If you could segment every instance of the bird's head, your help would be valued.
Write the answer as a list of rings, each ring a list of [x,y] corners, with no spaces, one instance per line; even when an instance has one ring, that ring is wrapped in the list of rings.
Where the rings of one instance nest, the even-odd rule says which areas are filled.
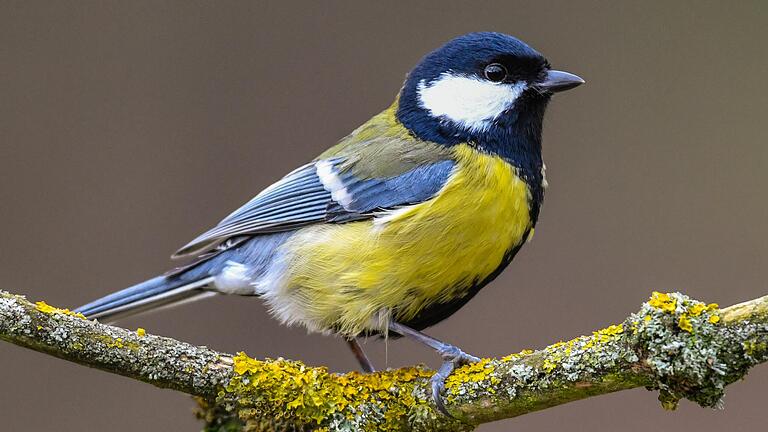
[[[525,130],[540,130],[545,107],[553,93],[570,89],[584,83],[582,79],[570,73],[552,70],[547,60],[538,52],[523,42],[511,36],[499,33],[483,32],[467,34],[454,39],[424,57],[409,74],[400,95],[397,116],[401,123],[419,138],[448,145],[469,141],[481,142],[488,133],[497,135],[518,126]]]

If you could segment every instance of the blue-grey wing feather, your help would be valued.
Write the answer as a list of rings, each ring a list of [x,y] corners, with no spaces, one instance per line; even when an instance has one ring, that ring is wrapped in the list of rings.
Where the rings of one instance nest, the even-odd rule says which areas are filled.
[[[426,201],[435,195],[445,183],[453,170],[454,162],[449,159],[419,166],[402,174],[393,177],[360,179],[353,171],[342,169],[344,158],[332,158],[318,161],[302,166],[265,190],[224,219],[212,229],[202,234],[178,251],[174,257],[214,253],[235,243],[230,240],[252,235],[293,230],[306,225],[327,222],[340,223],[371,218],[378,211]],[[324,169],[318,174],[318,164]]]
[[[387,178],[362,180],[357,179],[354,174],[348,172],[340,174],[347,191],[351,197],[350,203],[343,205],[335,200],[328,209],[329,220],[336,222],[353,220],[359,214],[371,215],[376,210],[390,209],[405,205],[423,202],[434,196],[446,182],[454,167],[454,162],[449,159],[435,163],[421,166],[397,176]]]

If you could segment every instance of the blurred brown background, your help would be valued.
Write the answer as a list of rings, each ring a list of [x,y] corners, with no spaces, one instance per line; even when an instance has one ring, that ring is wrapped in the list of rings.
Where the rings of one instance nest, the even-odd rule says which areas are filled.
[[[170,253],[288,171],[311,158],[391,102],[406,73],[421,56],[452,37],[469,31],[492,30],[515,34],[547,55],[554,66],[582,75],[589,84],[555,98],[548,113],[544,144],[550,185],[535,239],[496,282],[432,333],[481,356],[494,356],[573,337],[625,318],[654,290],[676,290],[725,305],[766,294],[768,246],[768,133],[768,5],[763,2],[514,2],[332,2],[1,2],[0,7],[0,286],[60,306],[75,306],[168,269]],[[2,343],[0,347],[0,416],[3,430],[70,431],[199,430],[189,397],[79,366]],[[729,388],[724,411],[706,410],[685,402],[676,413],[662,411],[654,394],[641,389],[587,400],[483,427],[480,431],[558,430],[565,424],[573,431],[763,430],[768,392],[768,366]],[[228,352],[243,350],[254,356],[285,356],[342,371],[357,367],[341,340],[283,328],[268,317],[258,299],[219,298],[122,323]],[[435,361],[434,354],[405,340],[389,343],[389,366]],[[379,366],[385,363],[384,343],[369,340],[367,346]]]

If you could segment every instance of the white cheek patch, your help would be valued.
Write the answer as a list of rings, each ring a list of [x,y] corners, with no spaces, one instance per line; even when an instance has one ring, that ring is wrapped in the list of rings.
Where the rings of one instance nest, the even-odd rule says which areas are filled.
[[[443,73],[439,78],[428,85],[422,80],[417,87],[421,106],[426,109],[435,117],[443,117],[466,129],[473,131],[481,131],[487,129],[500,114],[511,107],[527,86],[524,82],[512,84],[500,83],[495,83],[477,78]]]

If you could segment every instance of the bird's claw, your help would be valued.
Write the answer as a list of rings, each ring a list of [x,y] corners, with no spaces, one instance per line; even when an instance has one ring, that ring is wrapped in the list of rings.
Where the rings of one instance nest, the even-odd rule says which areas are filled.
[[[431,377],[430,381],[432,393],[432,397],[437,409],[446,416],[453,417],[447,410],[442,396],[442,392],[445,386],[445,382],[450,374],[454,371],[457,366],[474,363],[481,360],[477,357],[473,356],[466,353],[454,346],[448,345],[440,348],[438,352],[444,361],[436,373]]]
[[[479,362],[481,359],[466,353],[457,347],[452,345],[447,345],[447,344],[438,350],[438,353],[445,362],[451,362],[457,365],[462,365],[474,363]]]

